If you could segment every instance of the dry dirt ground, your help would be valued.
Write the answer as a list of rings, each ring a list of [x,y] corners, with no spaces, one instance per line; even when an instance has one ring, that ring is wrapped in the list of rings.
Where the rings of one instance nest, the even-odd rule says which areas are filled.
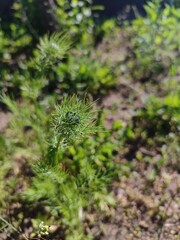
[[[7,113],[1,112],[0,113],[0,132],[3,132],[5,129],[9,121],[9,117]]]
[[[131,173],[131,177],[122,176],[119,182],[115,182],[113,185],[113,194],[117,202],[116,208],[112,208],[110,217],[98,220],[99,225],[94,227],[94,231],[101,236],[96,239],[109,240],[180,240],[180,194],[179,190],[180,184],[180,177],[176,171],[171,172],[164,168],[160,171],[153,181],[151,179],[152,169],[151,165],[146,166],[146,164],[134,160],[135,168]]]

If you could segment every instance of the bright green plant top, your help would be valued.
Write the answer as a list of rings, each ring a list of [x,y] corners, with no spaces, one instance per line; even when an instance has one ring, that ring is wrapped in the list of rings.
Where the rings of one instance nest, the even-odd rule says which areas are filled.
[[[92,103],[88,102],[84,99],[85,100],[80,100],[75,96],[69,97],[71,98],[66,97],[63,99],[61,105],[57,106],[54,114],[52,123],[54,130],[54,135],[56,135],[58,139],[59,138],[63,139],[63,142],[66,143],[71,142],[82,137],[84,137],[91,133],[95,132],[96,131],[95,122],[95,113],[92,109]]]
[[[39,46],[38,44],[39,54],[38,58],[36,61],[38,67],[40,71],[44,71],[43,72],[47,70],[55,64],[60,62],[59,61],[63,59],[70,48],[70,44],[71,46],[69,39],[67,35],[63,35],[58,33],[55,33],[50,36],[46,35],[42,38],[40,40]]]

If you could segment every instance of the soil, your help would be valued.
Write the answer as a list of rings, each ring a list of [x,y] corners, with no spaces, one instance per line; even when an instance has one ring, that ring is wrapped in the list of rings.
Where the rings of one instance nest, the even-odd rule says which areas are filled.
[[[170,172],[164,167],[152,181],[151,176],[153,169],[152,165],[147,166],[143,163],[134,160],[135,167],[128,178],[122,175],[119,181],[113,184],[113,194],[117,202],[116,208],[110,208],[111,217],[106,217],[97,223],[93,228],[97,235],[95,239],[108,240],[134,240],[138,239],[145,240],[173,240],[180,239],[180,226],[179,222],[180,210],[180,194],[179,190],[180,184],[180,177],[176,171]]]
[[[9,122],[9,114],[4,112],[0,112],[0,133],[4,131],[6,128]]]

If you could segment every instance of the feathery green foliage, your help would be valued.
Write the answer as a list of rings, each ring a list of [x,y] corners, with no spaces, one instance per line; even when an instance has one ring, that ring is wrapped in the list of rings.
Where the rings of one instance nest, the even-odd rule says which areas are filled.
[[[114,169],[109,162],[108,156],[105,161],[98,164],[99,158],[92,155],[96,155],[96,147],[91,142],[89,148],[92,152],[90,159],[87,156],[75,159],[75,155],[69,163],[65,150],[69,151],[69,149],[78,146],[78,143],[88,139],[90,134],[97,134],[99,127],[96,120],[98,115],[93,103],[85,97],[81,100],[75,94],[71,97],[65,96],[60,99],[59,104],[55,105],[55,97],[51,102],[44,102],[42,89],[46,85],[44,78],[46,72],[51,70],[51,67],[64,57],[70,46],[66,37],[56,34],[41,39],[38,48],[38,56],[30,63],[35,65],[30,65],[35,69],[37,65],[39,69],[37,76],[31,78],[31,72],[29,72],[29,77],[22,86],[20,94],[23,100],[21,104],[17,103],[8,96],[4,94],[1,98],[14,116],[12,124],[14,137],[16,142],[23,148],[29,149],[33,147],[33,153],[30,155],[33,167],[34,175],[31,182],[31,186],[22,194],[22,198],[33,204],[40,202],[43,207],[49,206],[51,216],[54,216],[58,224],[66,226],[66,235],[67,239],[91,239],[84,232],[83,225],[83,221],[85,217],[84,208],[100,208],[102,211],[107,209],[108,204],[114,204],[114,200],[107,192],[107,187],[110,183],[114,173]],[[101,152],[105,151],[105,143],[101,143],[104,147]],[[34,163],[38,156],[39,160]]]
[[[57,164],[58,160],[58,153],[59,147],[62,151],[63,148],[77,140],[97,131],[97,128],[95,124],[95,112],[93,109],[93,104],[85,100],[80,100],[75,95],[71,97],[65,97],[62,100],[61,105],[57,106],[55,111],[52,117],[52,137],[49,144],[50,144],[48,156],[48,161],[52,164]]]
[[[60,105],[55,108],[57,109],[53,115],[52,126],[54,130],[54,135],[58,138],[62,139],[62,144],[65,143],[71,142],[82,137],[84,137],[96,131],[95,120],[96,112],[92,109],[93,107],[92,103],[88,102],[86,99],[82,100],[78,99],[75,95],[69,98],[65,96]]]
[[[65,56],[70,48],[70,46],[71,44],[67,35],[63,35],[60,33],[55,33],[51,35],[52,36],[47,35],[43,38],[40,39],[40,42],[38,46],[39,51],[39,55],[37,60],[36,61],[37,66],[40,72],[45,71],[47,70],[55,64],[59,63]]]
[[[24,194],[24,198],[31,202],[42,201],[43,206],[48,204],[54,216],[62,215],[61,223],[68,225],[67,236],[76,236],[78,232],[82,237],[78,239],[85,239],[85,236],[83,232],[82,221],[84,219],[83,210],[86,207],[94,206],[95,207],[100,206],[103,210],[108,203],[114,203],[113,199],[109,195],[108,197],[106,187],[110,182],[112,175],[111,170],[101,166],[98,167],[95,162],[84,159],[84,162],[75,163],[81,166],[77,172],[77,168],[72,168],[73,161],[68,167],[65,156],[63,153],[64,147],[73,144],[76,139],[87,137],[89,134],[97,131],[97,127],[95,124],[95,112],[92,103],[84,99],[80,100],[75,95],[71,97],[64,97],[59,106],[57,106],[55,112],[52,116],[52,136],[49,142],[50,146],[47,150],[47,154],[35,165],[34,170],[37,176],[33,179],[32,186]]]

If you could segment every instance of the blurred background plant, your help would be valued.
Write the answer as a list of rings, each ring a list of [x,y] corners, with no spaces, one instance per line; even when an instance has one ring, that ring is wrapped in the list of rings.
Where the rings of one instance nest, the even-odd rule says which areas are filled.
[[[98,59],[94,59],[90,56],[82,55],[74,54],[76,55],[71,55],[66,62],[57,67],[56,71],[58,75],[60,88],[61,88],[69,92],[73,92],[76,88],[76,91],[83,92],[87,91],[90,93],[96,94],[101,93],[101,94],[106,93],[108,89],[113,88],[116,83],[116,75],[113,68],[110,68],[106,63],[102,63],[97,60]]]
[[[164,76],[170,75],[174,75],[179,72],[180,52],[179,54],[180,48],[179,36],[180,30],[180,9],[176,8],[173,6],[167,5],[162,9],[161,0],[157,0],[152,2],[148,2],[146,6],[144,7],[146,12],[146,16],[145,18],[138,16],[136,20],[133,21],[130,27],[131,41],[131,53],[133,54],[129,63],[130,70],[133,78],[138,79],[145,81],[151,78],[152,80],[161,74]]]

